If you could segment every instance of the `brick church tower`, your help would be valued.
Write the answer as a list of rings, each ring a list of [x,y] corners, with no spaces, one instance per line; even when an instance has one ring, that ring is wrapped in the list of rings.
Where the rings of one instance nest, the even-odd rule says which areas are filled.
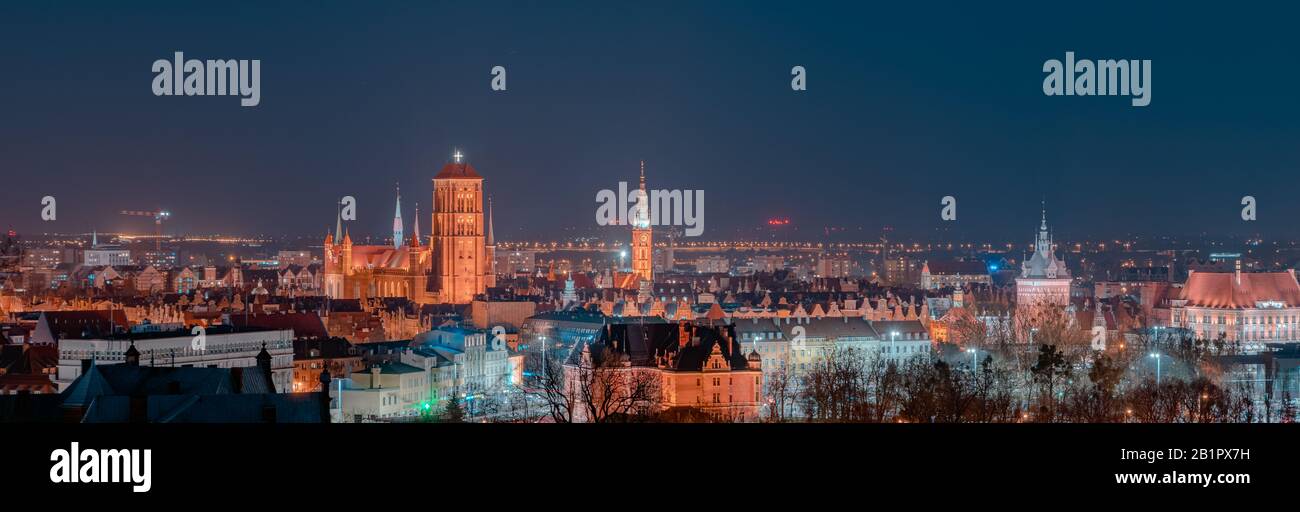
[[[483,179],[470,164],[463,161],[463,156],[458,150],[453,156],[453,162],[447,163],[433,179],[433,207],[432,220],[433,272],[431,287],[440,302],[462,304],[471,302],[476,294],[482,294],[494,279],[490,274],[492,266],[486,243],[487,228],[484,216]]]

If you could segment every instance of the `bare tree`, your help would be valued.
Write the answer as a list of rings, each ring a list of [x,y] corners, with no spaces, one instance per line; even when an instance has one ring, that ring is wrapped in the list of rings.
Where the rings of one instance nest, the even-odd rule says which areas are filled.
[[[576,394],[569,390],[564,365],[556,358],[547,358],[543,364],[543,356],[539,353],[530,353],[526,356],[525,363],[527,368],[531,368],[534,375],[532,386],[527,392],[540,398],[546,410],[546,416],[556,423],[569,423],[574,421],[575,414],[579,407]]]
[[[792,411],[797,399],[797,391],[794,379],[787,364],[783,364],[764,378],[764,393],[768,401],[768,421],[779,423],[789,421]]]
[[[566,365],[565,369],[566,391],[581,409],[584,421],[596,423],[637,421],[645,421],[658,411],[662,403],[662,389],[660,377],[655,369],[632,366],[626,355],[615,350],[602,350],[595,356],[585,347],[576,364]]]

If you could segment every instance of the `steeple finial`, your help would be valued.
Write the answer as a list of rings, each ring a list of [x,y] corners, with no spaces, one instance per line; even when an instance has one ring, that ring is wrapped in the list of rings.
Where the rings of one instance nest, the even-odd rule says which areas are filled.
[[[459,164],[462,160],[464,155],[461,152],[457,147],[455,150],[454,148],[453,156],[454,162]]]
[[[645,175],[644,170],[645,166],[644,164],[644,160],[640,160],[640,187],[643,192],[645,189]]]
[[[1045,209],[1045,197],[1041,204],[1041,216],[1042,214],[1041,229],[1042,231],[1046,231],[1047,229]]]

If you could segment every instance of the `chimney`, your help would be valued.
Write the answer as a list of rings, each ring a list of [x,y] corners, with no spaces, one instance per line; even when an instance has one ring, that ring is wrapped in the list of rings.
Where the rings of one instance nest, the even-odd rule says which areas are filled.
[[[331,423],[331,413],[330,409],[331,401],[329,393],[330,389],[331,377],[327,365],[323,365],[319,380],[321,384],[319,403],[321,419],[321,423]]]
[[[377,387],[383,387],[378,385],[381,372],[379,366],[375,365],[370,368],[371,377],[370,380],[370,388],[374,389]]]
[[[266,349],[266,343],[263,342],[261,350],[256,356],[257,366],[264,376],[266,380],[268,387],[272,387],[271,392],[275,392],[274,387],[274,381],[272,367],[272,357]]]

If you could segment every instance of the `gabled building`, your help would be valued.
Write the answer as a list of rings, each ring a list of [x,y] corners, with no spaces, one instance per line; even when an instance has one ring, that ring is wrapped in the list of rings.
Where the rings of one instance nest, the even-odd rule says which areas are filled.
[[[696,323],[683,321],[676,323],[635,323],[607,324],[595,341],[582,343],[570,353],[564,364],[567,392],[579,397],[593,396],[595,400],[608,400],[601,393],[617,391],[618,386],[591,386],[589,382],[600,381],[619,371],[616,381],[650,383],[651,390],[637,399],[645,402],[637,405],[640,414],[654,414],[679,410],[697,411],[728,421],[758,421],[763,402],[763,377],[760,358],[756,352],[747,352],[736,338],[733,326],[717,323]],[[590,421],[583,407],[579,407],[574,419],[578,421]]]

